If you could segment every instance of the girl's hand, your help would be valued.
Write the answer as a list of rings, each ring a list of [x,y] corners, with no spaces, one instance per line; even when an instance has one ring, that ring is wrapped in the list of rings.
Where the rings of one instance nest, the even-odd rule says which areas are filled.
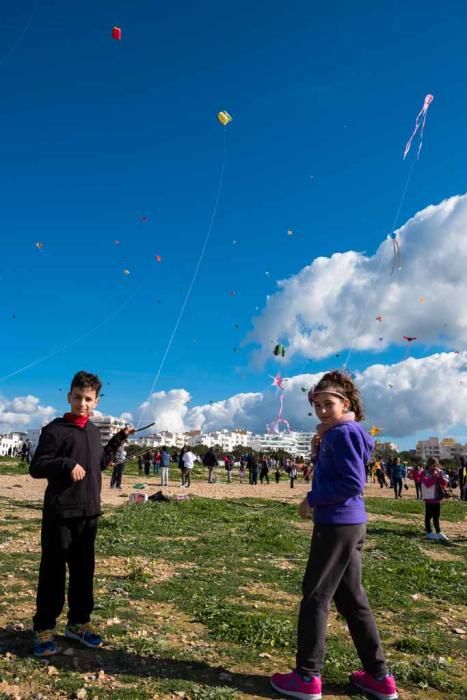
[[[305,496],[305,498],[300,504],[298,508],[298,511],[301,518],[306,519],[310,518],[312,513],[312,510],[310,506],[307,498]]]

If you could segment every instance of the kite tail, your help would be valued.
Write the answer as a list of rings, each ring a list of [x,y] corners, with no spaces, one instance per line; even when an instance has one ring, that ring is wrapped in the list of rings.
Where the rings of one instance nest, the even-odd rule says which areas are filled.
[[[426,109],[424,105],[416,118],[415,126],[412,134],[404,149],[403,159],[404,161],[410,150],[412,143],[413,139],[415,136],[420,126],[421,120],[424,116],[423,125],[426,119]]]

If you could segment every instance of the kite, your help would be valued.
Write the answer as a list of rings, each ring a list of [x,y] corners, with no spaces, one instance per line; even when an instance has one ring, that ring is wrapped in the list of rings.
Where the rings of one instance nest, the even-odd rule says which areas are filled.
[[[280,344],[277,344],[274,349],[273,352],[274,355],[277,356],[285,357],[286,350],[284,346]]]
[[[162,261],[162,257],[160,255],[156,255],[155,258],[156,262],[160,263]]]
[[[417,340],[417,337],[414,337],[406,336],[404,334],[403,339],[405,340],[409,343],[413,341]]]
[[[380,435],[382,433],[382,429],[374,425],[374,426],[371,427],[368,432],[373,437]]]
[[[422,304],[425,302],[425,297],[420,297],[419,299],[419,303]]]
[[[120,245],[120,240],[114,240],[114,244],[116,245]]]
[[[286,431],[290,433],[291,431],[289,422],[283,418],[283,404],[284,396],[282,393],[280,396],[280,405],[279,412],[275,420],[271,423],[267,425],[267,430],[269,434],[280,434],[280,424],[284,424],[286,428]]]
[[[122,31],[120,27],[114,26],[111,33],[113,39],[119,41],[120,41],[122,37]]]
[[[128,269],[124,269],[123,272],[124,275],[130,275],[130,271]]]
[[[414,129],[410,138],[405,147],[403,157],[404,161],[410,150],[413,139],[420,127],[420,141],[417,153],[417,160],[419,159],[421,150],[423,145],[423,141],[424,131],[428,109],[432,102],[434,98],[434,96],[430,94],[427,94],[424,99],[424,103],[419,113],[416,118],[415,125]]]
[[[286,380],[281,377],[280,373],[276,373],[275,377],[270,376],[273,380],[272,386],[275,386],[280,389],[284,389],[284,383]]]
[[[304,393],[306,393],[308,391],[306,387],[301,387],[301,391]]]
[[[390,239],[392,240],[393,248],[393,255],[394,255],[392,268],[391,271],[391,277],[393,274],[395,269],[401,269],[400,264],[400,249],[396,231],[390,234]]]
[[[269,276],[270,274],[269,270],[268,272],[267,270],[265,273],[266,276]]]
[[[38,241],[34,244],[38,250],[42,250],[44,244],[42,242]]]
[[[236,292],[232,290],[231,290],[228,292],[230,297],[231,295],[232,297],[236,295]]]
[[[144,215],[142,217],[141,215],[141,220],[144,224],[145,223],[148,221],[148,217]]]
[[[382,320],[382,316],[377,316],[376,319],[377,321],[381,322]]]
[[[288,236],[292,236],[294,232],[292,231],[294,230],[288,230],[287,233]]]
[[[231,116],[228,112],[224,111],[220,111],[217,115],[218,120],[221,125],[225,126],[232,121],[232,117]]]

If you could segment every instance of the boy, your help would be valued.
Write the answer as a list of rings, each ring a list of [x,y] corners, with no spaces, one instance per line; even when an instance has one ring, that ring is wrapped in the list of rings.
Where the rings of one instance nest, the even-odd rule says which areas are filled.
[[[44,498],[41,543],[42,552],[36,603],[36,613],[33,619],[35,635],[34,654],[40,658],[57,653],[54,633],[56,618],[62,613],[65,597],[66,564],[69,571],[68,599],[69,609],[65,636],[79,641],[87,647],[99,648],[104,642],[89,624],[93,606],[94,547],[98,521],[101,510],[100,498],[102,481],[101,472],[113,459],[116,451],[134,430],[127,427],[112,438],[105,448],[101,447],[99,430],[89,419],[98,403],[102,384],[96,375],[80,371],[73,378],[68,396],[71,411],[54,420],[42,429],[37,449],[29,468],[30,475],[35,478],[46,478],[48,482]]]

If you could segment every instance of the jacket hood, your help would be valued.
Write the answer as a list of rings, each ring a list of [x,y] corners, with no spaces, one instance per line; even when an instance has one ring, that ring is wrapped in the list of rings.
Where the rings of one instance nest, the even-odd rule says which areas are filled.
[[[335,431],[341,431],[350,434],[358,434],[359,440],[362,448],[362,458],[365,463],[369,463],[374,446],[374,440],[362,426],[359,422],[354,421],[350,421],[335,427],[335,428],[330,431],[331,433]]]

